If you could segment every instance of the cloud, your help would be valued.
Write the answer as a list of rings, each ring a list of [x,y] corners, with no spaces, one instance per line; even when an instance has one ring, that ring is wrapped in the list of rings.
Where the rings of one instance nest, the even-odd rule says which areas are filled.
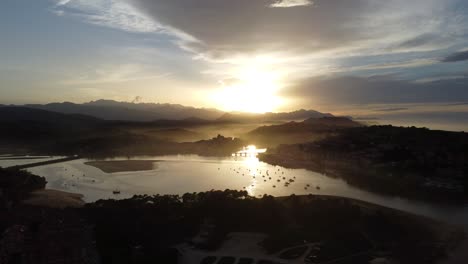
[[[269,65],[269,70],[288,76],[288,82],[303,78],[333,74],[360,75],[410,72],[426,83],[438,70],[441,54],[448,53],[468,41],[468,3],[463,0],[390,0],[386,1],[364,0],[250,0],[221,1],[217,0],[73,0],[69,1],[57,0],[60,4],[56,8],[63,15],[71,15],[93,24],[134,32],[149,33],[156,38],[168,39],[178,47],[188,52],[200,67],[199,71],[214,79],[213,83],[234,76],[225,73],[245,68],[255,63],[255,58],[263,56],[275,58]],[[390,99],[396,95],[388,93],[390,81],[368,90],[371,95],[382,89]],[[447,62],[463,59],[464,52],[443,59]],[[391,83],[413,89],[418,85],[408,81],[408,83]],[[422,75],[422,69],[429,69],[433,72]],[[356,86],[357,91],[364,89]],[[366,82],[364,87],[370,87]],[[402,94],[401,99],[406,100]]]
[[[164,32],[164,28],[152,19],[140,12],[127,2],[126,1],[112,0],[96,0],[92,1],[82,0],[58,0],[53,10],[53,12],[60,16],[69,15],[80,19],[88,23],[122,30],[132,32],[148,33],[149,32]]]
[[[410,36],[410,38],[406,39],[399,43],[396,43],[388,48],[388,51],[405,53],[403,52],[422,51],[430,51],[447,49],[451,47],[455,43],[459,42],[463,42],[463,37],[452,34],[449,30],[447,33],[447,29],[443,31],[435,30],[435,32],[428,32],[415,36],[417,37]]]
[[[442,62],[453,62],[468,61],[468,51],[464,51],[460,52],[457,52],[449,55],[442,60]]]
[[[461,102],[468,101],[468,77],[460,79],[443,80],[427,83],[420,83],[397,79],[396,77],[387,76],[357,77],[346,76],[333,78],[321,77],[316,77],[303,80],[283,91],[283,96],[310,103],[311,105],[318,104],[329,104],[333,105],[348,104],[379,104],[402,103],[457,102]]]
[[[171,73],[155,73],[155,70],[144,66],[139,64],[122,64],[120,65],[104,65],[98,66],[78,76],[73,77],[69,79],[62,81],[61,84],[66,85],[76,85],[81,86],[81,85],[104,84],[111,84],[145,80],[152,80],[164,78],[173,74]]]
[[[413,82],[420,83],[425,83],[436,82],[444,80],[461,80],[467,78],[468,76],[467,74],[463,75],[461,74],[457,74],[459,75],[452,75],[438,76],[434,76],[418,79]]]
[[[466,25],[467,17],[461,7],[458,12],[453,9],[457,5],[467,5],[459,0],[415,0],[410,2],[403,0],[378,1],[370,0],[243,0],[228,1],[210,0],[94,0],[56,0],[59,4],[56,8],[59,14],[67,14],[79,17],[89,23],[135,32],[160,33],[174,37],[174,41],[180,48],[194,53],[196,58],[208,60],[212,62],[222,62],[241,55],[248,56],[280,52],[292,56],[312,56],[331,59],[341,56],[353,56],[388,53],[439,49],[446,44],[455,45],[460,35],[465,37],[468,32]],[[311,5],[315,8],[286,8],[289,7],[302,7]]]
[[[456,36],[463,36],[466,32],[466,15],[461,11],[452,11],[452,7],[461,0],[415,0],[410,2],[402,0],[376,1],[370,0],[319,0],[311,1],[297,0],[293,1],[251,0],[222,1],[216,0],[173,0],[169,1],[159,0],[134,0],[132,5],[162,25],[181,31],[199,41],[196,42],[183,41],[179,43],[183,48],[199,54],[198,58],[207,58],[213,61],[220,61],[243,54],[249,55],[263,53],[281,52],[298,55],[319,54],[325,51],[330,51],[332,59],[337,56],[336,51],[340,51],[340,55],[354,53],[362,54],[390,53],[395,52],[393,47],[406,48],[411,47],[412,51],[435,49],[449,42],[438,39],[454,40]],[[304,5],[313,3],[314,8],[270,8]],[[452,33],[448,37],[447,32]],[[411,39],[419,35],[417,39]]]
[[[407,48],[417,47],[425,45],[432,42],[433,41],[438,38],[438,36],[434,34],[430,33],[426,33],[428,34],[423,34],[405,41],[399,44],[398,47]]]
[[[377,64],[369,64],[362,66],[353,66],[340,69],[337,69],[337,73],[339,70],[344,71],[352,71],[375,70],[393,69],[400,68],[415,68],[423,66],[427,66],[432,65],[438,62],[436,59],[415,59],[411,60],[401,60],[397,62],[385,62]]]
[[[277,0],[276,2],[271,4],[270,7],[275,7],[284,8],[291,7],[306,6],[310,6],[314,3],[309,0]]]
[[[377,109],[374,111],[383,112],[396,112],[400,111],[409,110],[409,108],[405,107],[396,107],[392,108],[389,108]]]
[[[60,0],[55,4],[58,6],[62,6],[67,4],[72,0]]]

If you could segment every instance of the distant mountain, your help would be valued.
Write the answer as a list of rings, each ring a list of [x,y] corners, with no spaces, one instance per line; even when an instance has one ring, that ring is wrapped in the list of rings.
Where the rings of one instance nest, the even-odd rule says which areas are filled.
[[[295,121],[307,119],[311,118],[332,117],[333,115],[312,110],[306,110],[302,109],[300,110],[291,112],[275,113],[270,113],[272,112],[262,114],[248,113],[227,113],[218,118],[217,121],[224,122],[237,122],[241,123],[250,122],[255,122],[259,123],[266,122],[289,121]]]
[[[81,104],[68,102],[58,103],[52,103],[43,105],[39,104],[29,104],[24,106],[26,107],[68,114],[79,114],[91,116],[105,120],[133,121],[144,122],[163,120],[182,120],[194,123],[205,123],[208,121],[226,123],[254,123],[302,120],[310,118],[331,117],[331,114],[318,112],[313,110],[300,110],[292,112],[256,114],[252,113],[235,112],[227,113],[217,109],[189,107],[177,104],[141,103],[120,102],[111,100],[99,100]]]
[[[87,103],[77,104],[68,102],[60,103],[52,103],[44,105],[34,104],[26,105],[27,107],[69,114],[81,114],[93,116],[101,119],[108,120],[139,121],[145,122],[164,119],[169,120],[180,120],[190,118],[194,118],[212,120],[219,118],[224,112],[215,109],[211,109],[188,107],[176,104],[133,103],[125,102],[119,102],[111,100],[100,100]]]

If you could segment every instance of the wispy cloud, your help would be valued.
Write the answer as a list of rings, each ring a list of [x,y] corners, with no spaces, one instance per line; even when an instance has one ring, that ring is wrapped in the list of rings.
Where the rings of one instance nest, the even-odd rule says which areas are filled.
[[[395,62],[389,62],[377,64],[367,64],[369,65],[351,67],[341,68],[342,71],[351,71],[374,70],[394,69],[399,68],[416,68],[418,67],[432,65],[437,63],[439,62],[435,59],[413,59],[415,60],[410,60]]]
[[[150,69],[139,64],[125,64],[123,65],[105,65],[94,68],[78,76],[62,81],[61,84],[66,85],[79,85],[102,84],[121,83],[126,82],[146,80],[159,79],[167,77],[173,74],[168,72],[164,73],[156,74]]]
[[[448,80],[456,80],[465,81],[465,80],[467,77],[467,75],[449,75],[447,76],[438,76],[423,78],[415,80],[414,83],[423,83],[421,84],[427,83],[438,82]]]
[[[460,51],[462,52],[457,52],[449,55],[442,60],[442,62],[453,62],[468,61],[468,51]]]
[[[175,37],[174,43],[184,50],[194,53],[196,58],[206,58],[213,62],[228,59],[241,54],[248,56],[256,55],[260,52],[269,53],[281,51],[298,54],[304,57],[329,51],[328,58],[333,59],[341,55],[333,53],[341,49],[343,54],[358,53],[354,55],[387,54],[440,50],[457,44],[468,34],[467,17],[462,11],[454,11],[453,7],[461,0],[415,0],[410,3],[404,0],[375,1],[369,0],[255,0],[226,1],[219,5],[219,0],[170,0],[56,0],[58,4],[56,10],[62,15],[68,14],[79,17],[89,23],[135,32],[163,33]],[[315,6],[313,9],[287,7]]]
[[[313,2],[309,0],[276,0],[276,2],[271,4],[270,7],[281,8],[293,7],[304,6],[309,6],[313,5]]]
[[[56,6],[62,6],[67,4],[72,0],[59,0],[56,4]]]
[[[68,15],[80,18],[81,19],[88,23],[113,28],[119,29],[131,32],[163,32],[164,28],[151,18],[140,12],[126,1],[112,0],[95,0],[91,1],[85,0],[58,0],[53,11],[60,15]]]

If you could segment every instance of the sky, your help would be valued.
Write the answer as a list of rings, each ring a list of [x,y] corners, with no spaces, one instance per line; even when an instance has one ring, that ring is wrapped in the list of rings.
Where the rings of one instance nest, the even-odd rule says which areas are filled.
[[[44,103],[68,101],[80,103],[103,98],[129,102],[137,97],[146,102],[176,103],[201,107],[213,107],[228,111],[236,110],[253,112],[288,111],[303,108],[342,113],[358,113],[369,118],[385,114],[395,116],[410,111],[425,115],[430,112],[451,112],[458,116],[468,113],[468,1],[463,0],[179,0],[3,0],[0,4],[0,104]]]

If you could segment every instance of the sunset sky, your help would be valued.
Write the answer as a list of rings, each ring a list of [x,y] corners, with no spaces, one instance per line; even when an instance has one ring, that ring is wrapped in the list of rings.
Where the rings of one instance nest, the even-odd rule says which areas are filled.
[[[468,0],[191,0],[2,0],[0,10],[0,104],[43,103],[58,101],[85,102],[102,98],[129,101],[139,95],[144,102],[178,103],[192,106],[256,112],[294,110],[300,108],[346,112],[347,108],[377,111],[401,111],[410,107],[420,109],[452,109],[454,113],[467,112],[468,92]]]

